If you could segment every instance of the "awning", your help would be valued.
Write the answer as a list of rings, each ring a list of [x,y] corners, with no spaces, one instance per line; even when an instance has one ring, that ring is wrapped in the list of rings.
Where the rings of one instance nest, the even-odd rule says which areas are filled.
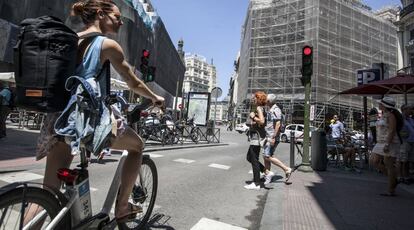
[[[14,72],[0,72],[0,81],[13,82],[15,82],[14,76]]]

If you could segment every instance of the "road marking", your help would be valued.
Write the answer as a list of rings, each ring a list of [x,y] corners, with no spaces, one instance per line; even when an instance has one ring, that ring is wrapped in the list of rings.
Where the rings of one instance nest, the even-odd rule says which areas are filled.
[[[187,164],[195,162],[194,160],[184,159],[180,158],[180,159],[173,160],[173,161],[181,163],[186,163]]]
[[[20,182],[25,181],[29,181],[41,179],[43,178],[43,175],[27,172],[19,172],[17,173],[7,173],[0,176],[0,180],[4,181],[8,183]]]
[[[157,158],[164,157],[164,155],[149,153],[151,154],[149,154],[151,158]]]
[[[95,192],[99,189],[92,187],[90,187],[90,191],[93,192]]]
[[[253,171],[251,170],[247,173],[249,174],[253,174]]]
[[[247,229],[239,227],[221,222],[213,220],[206,218],[202,217],[197,224],[193,226],[190,230],[247,230]]]
[[[218,164],[213,163],[213,164],[208,165],[209,167],[221,169],[225,170],[229,170],[231,167],[229,166]]]

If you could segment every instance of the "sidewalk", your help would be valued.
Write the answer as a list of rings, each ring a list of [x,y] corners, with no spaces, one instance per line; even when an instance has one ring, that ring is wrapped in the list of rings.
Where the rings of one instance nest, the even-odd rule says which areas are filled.
[[[304,173],[296,170],[291,177],[292,185],[285,185],[282,179],[271,184],[261,222],[261,230],[296,229],[342,229],[346,230],[351,229],[414,229],[413,215],[414,211],[414,185],[400,185],[397,189],[397,197],[385,197],[378,195],[386,190],[386,177],[370,171],[364,171],[360,174],[355,172],[348,172],[335,168],[328,168],[328,171],[322,172]]]
[[[35,151],[37,139],[39,135],[39,130],[18,129],[17,126],[7,125],[7,137],[0,140],[0,172],[11,171],[29,170],[35,168],[44,167],[45,159],[38,161],[35,160]],[[147,152],[162,151],[186,148],[192,148],[207,147],[228,145],[224,143],[202,143],[196,144],[190,141],[182,143],[184,144],[166,145],[162,146],[161,144],[153,143],[148,143],[144,149],[144,153]]]

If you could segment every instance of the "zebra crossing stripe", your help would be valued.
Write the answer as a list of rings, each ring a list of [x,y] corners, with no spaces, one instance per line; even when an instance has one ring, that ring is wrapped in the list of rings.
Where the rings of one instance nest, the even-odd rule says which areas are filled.
[[[149,153],[151,154],[149,154],[151,158],[157,158],[164,157],[164,155]]]
[[[213,164],[208,165],[209,167],[221,169],[226,170],[228,170],[232,167],[225,165],[217,164],[213,163]]]
[[[195,162],[194,160],[184,159],[181,158],[179,159],[172,160],[175,162],[184,163],[189,164]]]
[[[26,181],[31,181],[41,179],[43,179],[43,175],[27,172],[20,172],[16,173],[8,173],[1,175],[0,176],[0,180],[4,181],[5,182],[10,183]]]
[[[193,226],[190,230],[247,230],[247,229],[239,227],[225,223],[205,218],[204,217],[200,219],[197,224]]]

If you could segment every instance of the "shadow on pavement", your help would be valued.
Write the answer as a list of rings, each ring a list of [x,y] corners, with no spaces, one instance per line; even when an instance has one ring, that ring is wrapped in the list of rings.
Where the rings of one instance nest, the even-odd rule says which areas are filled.
[[[155,213],[150,219],[148,222],[147,227],[146,225],[145,230],[156,229],[174,230],[176,229],[172,227],[167,224],[167,222],[172,218],[169,216],[167,216],[163,214],[157,213]]]
[[[39,134],[34,132],[28,132],[27,130],[13,129],[7,128],[7,137],[0,140],[0,161],[5,160],[10,160],[25,157],[35,157],[36,144]]]
[[[414,214],[414,194],[408,192],[400,188],[397,188],[397,197],[382,197],[379,194],[387,190],[387,178],[374,172],[365,171],[361,174],[334,169],[335,171],[318,172],[314,173],[319,177],[320,181],[314,181],[305,185],[308,190],[311,194],[328,222],[327,225],[333,225],[335,229],[414,229],[413,212]],[[309,210],[304,211],[304,213],[319,211],[309,206]],[[312,218],[312,215],[303,214],[303,218]],[[314,220],[323,224],[324,220]],[[301,199],[297,196],[296,199]],[[305,209],[308,206],[304,205]]]

